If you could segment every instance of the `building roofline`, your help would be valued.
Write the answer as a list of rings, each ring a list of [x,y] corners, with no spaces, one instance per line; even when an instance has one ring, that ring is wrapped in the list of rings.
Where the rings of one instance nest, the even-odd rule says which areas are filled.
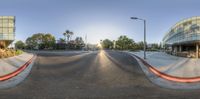
[[[196,18],[196,19],[199,18],[200,20],[200,16],[194,16],[190,17],[184,18],[179,21],[176,23],[171,27],[170,28],[168,31],[169,32],[166,32],[162,40],[163,42],[164,40],[164,38],[168,35],[170,31],[178,25],[183,23],[187,20],[193,18],[197,17]]]

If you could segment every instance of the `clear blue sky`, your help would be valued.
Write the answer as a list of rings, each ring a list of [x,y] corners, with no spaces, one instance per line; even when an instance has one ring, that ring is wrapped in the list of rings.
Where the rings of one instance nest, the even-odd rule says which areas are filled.
[[[143,18],[147,20],[147,39],[148,43],[157,43],[161,41],[165,33],[177,22],[185,18],[196,16],[200,16],[200,0],[0,0],[0,15],[12,15],[16,16],[16,40],[25,40],[27,37],[32,35],[33,33],[44,32],[52,33],[57,39],[63,37],[62,33],[67,29],[71,30],[76,34],[72,37],[81,36],[84,38],[87,33],[88,37],[88,43],[98,43],[102,39],[108,38],[112,40],[116,39],[121,35],[126,35],[133,39],[137,42],[143,40],[143,23],[140,21],[129,20],[131,16],[135,16]]]

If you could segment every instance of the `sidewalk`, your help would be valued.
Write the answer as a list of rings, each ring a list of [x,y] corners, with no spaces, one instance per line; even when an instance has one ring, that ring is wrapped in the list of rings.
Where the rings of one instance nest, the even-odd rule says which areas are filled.
[[[0,85],[0,89],[5,89],[14,87],[23,81],[29,74],[34,63],[34,60],[37,58],[32,54],[26,53],[24,52],[23,54],[16,56],[8,58],[0,59],[0,80],[1,78]]]
[[[146,53],[147,59],[144,60],[149,63],[149,64],[157,69],[162,72],[173,76],[182,77],[195,77],[200,76],[200,59],[188,58],[179,57],[170,55],[163,52],[148,52]],[[131,52],[131,53],[136,55],[142,58],[143,58],[143,51],[139,51],[141,52]]]
[[[90,51],[76,50],[26,50],[26,52],[31,53],[37,54],[41,53],[50,54],[59,54],[64,55],[62,54],[76,53],[76,54],[87,53],[93,52],[95,51]]]
[[[5,75],[13,72],[19,68],[23,65],[29,60],[33,57],[33,54],[26,53],[24,52],[23,54],[16,56],[8,58],[2,59],[0,59],[0,76],[4,76]]]

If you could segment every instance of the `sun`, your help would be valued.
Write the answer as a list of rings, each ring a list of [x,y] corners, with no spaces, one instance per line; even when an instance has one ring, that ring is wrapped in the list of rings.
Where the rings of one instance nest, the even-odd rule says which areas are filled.
[[[102,49],[102,47],[101,43],[98,43],[97,46],[98,48]]]

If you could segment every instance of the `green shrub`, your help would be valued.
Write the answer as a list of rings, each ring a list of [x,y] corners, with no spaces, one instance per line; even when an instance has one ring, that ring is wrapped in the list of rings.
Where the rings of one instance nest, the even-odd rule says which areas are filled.
[[[15,54],[18,55],[22,54],[24,52],[21,50],[16,50]]]

